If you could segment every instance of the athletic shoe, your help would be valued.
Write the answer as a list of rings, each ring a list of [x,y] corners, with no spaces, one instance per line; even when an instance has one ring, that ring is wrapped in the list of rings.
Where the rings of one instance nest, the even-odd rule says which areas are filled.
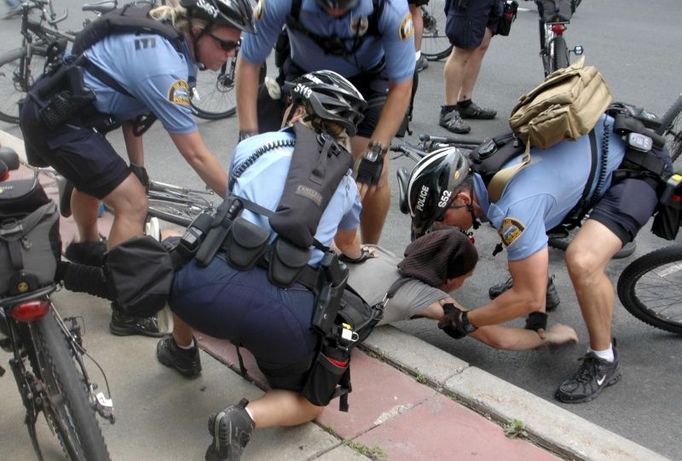
[[[199,350],[194,339],[195,344],[189,349],[181,349],[176,343],[171,335],[167,335],[160,340],[157,345],[157,358],[160,363],[166,366],[174,369],[184,376],[190,378],[198,377],[202,369],[200,359]]]
[[[236,405],[230,405],[222,411],[210,417],[208,423],[209,434],[214,438],[212,444],[208,447],[205,458],[208,461],[238,461],[241,457],[242,452],[248,443],[254,428],[255,424],[245,409],[249,400],[243,399]]]
[[[110,326],[111,333],[118,336],[122,336],[139,335],[153,337],[159,337],[164,336],[164,333],[160,332],[157,321],[156,316],[148,317],[137,317],[124,314],[118,308],[113,308]]]
[[[495,110],[484,108],[482,108],[473,102],[471,102],[468,106],[464,107],[457,105],[457,110],[459,114],[462,119],[474,119],[487,120],[495,118],[497,113]]]
[[[419,59],[416,61],[416,65],[415,68],[416,72],[420,72],[424,70],[429,67],[429,64],[427,59],[422,55],[421,55]]]
[[[574,376],[561,384],[555,394],[555,398],[561,402],[566,403],[580,403],[590,401],[597,397],[603,389],[618,382],[621,377],[619,366],[619,355],[615,346],[615,339],[613,343],[614,361],[609,362],[598,357],[592,352],[588,352],[582,360],[582,364]]]
[[[465,134],[470,133],[471,127],[463,121],[459,114],[457,110],[454,109],[450,111],[445,113],[441,112],[439,120],[439,125],[450,131],[454,133],[461,134]]]
[[[92,266],[103,266],[104,256],[107,250],[106,243],[102,240],[95,242],[90,241],[82,242],[71,242],[67,247],[63,255],[71,262]]]
[[[548,281],[546,295],[546,311],[550,312],[555,310],[560,303],[560,299],[554,283],[553,284],[554,277],[553,275],[548,278]],[[504,282],[493,286],[489,288],[489,295],[490,299],[494,299],[513,286],[513,280],[511,276]]]

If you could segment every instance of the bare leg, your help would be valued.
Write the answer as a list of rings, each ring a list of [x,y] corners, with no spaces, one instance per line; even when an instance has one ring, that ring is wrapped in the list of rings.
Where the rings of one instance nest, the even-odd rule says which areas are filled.
[[[99,199],[79,191],[74,188],[71,197],[71,206],[72,214],[78,230],[79,238],[79,242],[95,242],[99,241],[99,232],[97,224],[97,218],[99,206]]]
[[[179,317],[173,313],[173,330],[172,335],[175,342],[178,346],[184,347],[188,347],[192,343],[193,335],[193,331],[191,327]]]
[[[489,46],[492,34],[490,29],[486,27],[483,39],[481,45],[477,48],[472,50],[469,58],[465,66],[461,84],[461,88],[457,97],[457,101],[471,99],[476,82],[479,74],[482,61]]]
[[[415,45],[415,51],[421,51],[421,46],[423,31],[423,18],[422,11],[421,7],[414,5],[410,4],[409,9],[412,16],[413,25],[414,29]]]
[[[463,83],[465,76],[465,68],[475,52],[475,50],[454,47],[445,64],[443,72],[445,84],[445,99],[446,105],[455,105],[458,101],[459,96],[462,92]]]
[[[384,158],[384,165],[379,183],[376,186],[369,189],[362,202],[363,207],[361,215],[361,222],[362,242],[368,244],[377,244],[381,235],[383,227],[390,205],[390,188],[388,179],[389,169],[389,158],[387,154]],[[369,142],[369,139],[357,136],[351,140],[353,154],[356,159],[365,151]]]
[[[247,406],[247,408],[251,414],[257,428],[289,426],[299,425],[311,421],[321,414],[324,408],[320,406],[316,406],[311,403],[301,395],[291,391],[274,389],[266,392],[262,398],[250,402]]]
[[[124,241],[134,237],[141,237],[144,233],[144,222],[147,210],[147,199],[143,186],[133,174],[131,174],[103,200],[115,210],[114,219],[107,244],[110,248]]]
[[[587,327],[590,338],[590,347],[594,350],[604,350],[608,348],[612,339],[611,327],[614,303],[614,287],[605,271],[608,264],[612,257],[622,246],[620,239],[604,225],[596,221],[588,219],[567,249],[565,256],[570,277],[574,286],[583,317]]]

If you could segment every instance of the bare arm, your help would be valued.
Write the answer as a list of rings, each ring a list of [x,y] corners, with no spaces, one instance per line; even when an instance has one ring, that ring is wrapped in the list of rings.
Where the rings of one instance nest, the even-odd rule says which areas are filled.
[[[523,316],[531,312],[542,310],[544,306],[548,271],[548,251],[546,247],[523,260],[510,262],[509,267],[513,280],[513,287],[508,290],[491,302],[470,312],[468,317],[470,322],[477,327],[488,325],[494,325]]]
[[[170,135],[176,146],[185,159],[207,185],[223,198],[227,189],[227,173],[218,160],[207,148],[198,132],[194,132],[189,134],[172,134]]]
[[[259,83],[259,79],[261,66],[243,60],[241,55],[239,55],[236,69],[235,92],[237,96],[237,109],[239,124],[239,130],[247,132],[258,132],[257,106],[257,100]]]
[[[130,163],[139,166],[144,166],[144,157],[143,140],[142,136],[136,136],[133,132],[133,123],[129,121],[125,121],[122,125],[122,130],[127,153]]]
[[[357,258],[361,256],[361,247],[359,239],[357,237],[357,229],[351,229],[347,230],[343,229],[338,229],[334,239],[335,245],[340,252],[352,259]]]

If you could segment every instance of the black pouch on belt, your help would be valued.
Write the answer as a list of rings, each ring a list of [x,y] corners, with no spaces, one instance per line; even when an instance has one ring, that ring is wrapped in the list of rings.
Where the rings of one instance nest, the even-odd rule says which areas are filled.
[[[270,255],[270,260],[268,276],[271,283],[282,288],[287,288],[293,285],[298,279],[301,273],[307,264],[310,257],[310,250],[306,248],[302,248],[280,237],[273,243]]]
[[[235,219],[232,225],[224,245],[228,259],[231,265],[240,270],[247,271],[253,268],[265,252],[268,247],[268,243],[270,231],[251,222],[240,216]]]

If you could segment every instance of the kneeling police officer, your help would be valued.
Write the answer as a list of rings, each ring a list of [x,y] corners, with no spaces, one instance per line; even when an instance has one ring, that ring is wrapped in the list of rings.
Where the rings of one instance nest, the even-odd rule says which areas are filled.
[[[322,350],[324,338],[314,327],[314,313],[326,291],[317,289],[322,271],[330,268],[343,275],[343,265],[328,265],[332,240],[347,258],[358,261],[364,255],[355,240],[361,208],[357,187],[350,168],[349,138],[354,135],[366,104],[362,96],[346,79],[331,71],[319,71],[304,75],[290,84],[292,100],[284,116],[285,128],[248,138],[237,145],[230,174],[230,190],[226,202],[243,204],[244,208],[232,222],[228,237],[220,240],[216,256],[206,258],[204,250],[212,239],[208,232],[195,257],[176,273],[169,302],[175,318],[173,334],[161,339],[157,349],[158,361],[188,377],[196,377],[201,371],[198,351],[190,327],[213,336],[226,339],[251,351],[271,388],[262,398],[229,406],[209,419],[209,429],[213,439],[206,455],[208,459],[238,459],[254,428],[303,424],[318,416],[335,392],[339,377],[324,390],[313,377],[319,371],[318,362],[325,359],[343,375],[348,362],[333,355],[333,351]],[[313,169],[303,176],[328,175],[335,169],[340,173],[327,194],[300,183],[290,191],[290,177],[303,162]],[[294,227],[316,213],[318,218],[306,223],[307,230],[291,232],[291,216],[296,216]],[[304,269],[292,279],[287,272],[302,253]],[[268,245],[265,253],[249,251],[262,240]],[[345,159],[340,168],[333,165],[340,157]],[[249,263],[244,254],[258,255]],[[296,248],[305,250],[293,257]]]

